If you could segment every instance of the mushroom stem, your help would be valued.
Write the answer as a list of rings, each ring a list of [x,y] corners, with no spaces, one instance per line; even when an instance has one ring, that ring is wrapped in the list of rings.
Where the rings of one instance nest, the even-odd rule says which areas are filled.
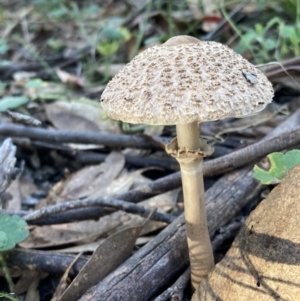
[[[214,266],[214,259],[207,224],[205,205],[203,177],[203,156],[199,155],[199,149],[201,149],[201,141],[199,138],[198,124],[195,122],[188,124],[181,124],[177,125],[177,132],[178,154],[176,158],[180,165],[184,199],[185,215],[187,234],[187,238],[191,268],[191,276],[192,288],[195,290],[198,286],[200,282]],[[189,150],[186,152],[183,150]]]

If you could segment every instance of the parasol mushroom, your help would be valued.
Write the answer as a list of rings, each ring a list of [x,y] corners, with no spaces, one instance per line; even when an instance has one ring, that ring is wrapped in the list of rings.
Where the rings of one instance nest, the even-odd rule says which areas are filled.
[[[214,266],[213,254],[207,226],[202,169],[203,157],[210,155],[214,151],[203,139],[199,138],[200,134],[198,124],[202,122],[223,119],[227,117],[241,117],[261,111],[266,105],[272,101],[273,93],[272,85],[258,69],[241,56],[226,46],[215,42],[204,42],[189,36],[177,36],[170,39],[164,44],[151,47],[139,54],[118,73],[108,84],[101,97],[102,106],[111,118],[131,123],[141,123],[155,125],[176,125],[177,135],[166,147],[167,153],[176,158],[180,165],[184,198],[185,215],[191,270],[192,288],[196,288],[200,282]]]

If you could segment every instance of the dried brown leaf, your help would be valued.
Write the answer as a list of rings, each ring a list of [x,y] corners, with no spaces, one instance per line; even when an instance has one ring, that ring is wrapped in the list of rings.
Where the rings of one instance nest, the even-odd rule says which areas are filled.
[[[77,76],[71,74],[65,71],[58,68],[55,69],[57,75],[61,81],[63,83],[70,86],[75,87],[82,87],[84,86],[83,79]]]
[[[77,260],[82,254],[83,253],[79,253],[74,259],[65,271],[61,279],[60,280],[59,284],[56,289],[51,299],[51,301],[58,301],[61,297],[67,288],[68,286],[68,276],[71,269]]]
[[[114,133],[120,133],[118,122],[112,120],[107,117],[100,106],[95,101],[94,103],[90,102],[72,101],[68,102],[64,101],[57,101],[50,104],[45,105],[46,114],[48,119],[57,129],[77,131],[98,131]]]
[[[124,167],[125,161],[124,157],[121,153],[117,152],[111,152],[103,163],[86,167],[71,175],[65,183],[65,185],[60,195],[60,199],[66,200],[77,199],[85,197],[94,197],[99,196],[99,190],[103,189],[107,189],[113,180],[119,175],[121,171]]]
[[[82,232],[78,231],[70,230],[62,228],[62,229],[58,228],[59,226],[53,227],[55,226],[41,226],[33,229],[30,233],[29,237],[24,241],[18,244],[24,248],[34,248],[38,249],[39,248],[56,247],[81,241],[86,238],[86,234]]]
[[[128,258],[143,227],[143,226],[138,226],[124,229],[114,234],[101,243],[90,259],[82,269],[62,296],[59,301],[76,301],[86,290],[100,281],[108,274]]]

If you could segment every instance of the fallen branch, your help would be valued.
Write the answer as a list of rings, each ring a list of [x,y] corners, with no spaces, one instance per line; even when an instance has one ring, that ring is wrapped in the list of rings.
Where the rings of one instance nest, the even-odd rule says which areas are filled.
[[[178,163],[174,158],[165,156],[161,158],[155,158],[147,156],[148,157],[142,157],[125,155],[125,162],[131,165],[145,167],[153,166],[163,168],[169,170],[173,170],[177,171],[180,169]],[[104,161],[108,155],[96,153],[91,151],[87,152],[79,151],[74,155],[74,159],[78,162],[85,164],[97,164]]]
[[[41,270],[47,273],[55,274],[55,275],[64,273],[74,259],[75,255],[57,252],[51,251],[44,251],[28,249],[15,248],[11,250],[4,253],[4,258],[10,268],[15,267],[19,268],[23,270]],[[90,256],[81,256],[75,263],[70,271],[70,276],[76,276],[78,273],[87,262]]]
[[[144,217],[148,217],[151,213],[151,220],[159,221],[167,223],[170,223],[175,220],[175,216],[166,213],[154,212],[152,215],[152,210],[146,208],[129,202],[113,199],[93,198],[95,199],[89,199],[77,200],[66,202],[61,203],[56,205],[47,206],[29,213],[23,217],[25,221],[32,223],[36,220],[50,216],[56,213],[65,212],[72,209],[78,208],[102,206],[109,207],[120,210],[130,213],[137,214]]]
[[[190,279],[190,275],[191,271],[188,267],[183,274],[178,278],[176,282],[172,285],[158,297],[153,300],[156,301],[169,301],[167,300],[176,301],[183,301],[183,296],[184,290],[188,283]]]
[[[5,123],[1,123],[0,126],[0,135],[14,137],[18,137],[27,138],[37,140],[51,142],[72,143],[91,144],[104,145],[108,147],[117,148],[129,147],[133,148],[148,149],[162,149],[162,144],[149,137],[145,137],[133,135],[106,134],[101,132],[71,131],[55,130],[24,126]]]

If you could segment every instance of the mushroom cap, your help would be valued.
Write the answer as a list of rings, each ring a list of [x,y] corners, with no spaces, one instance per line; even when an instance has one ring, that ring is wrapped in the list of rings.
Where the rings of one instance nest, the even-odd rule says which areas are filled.
[[[229,117],[241,117],[261,111],[273,99],[273,89],[271,84],[263,73],[241,56],[226,46],[216,42],[205,42],[189,36],[176,36],[161,45],[154,46],[140,53],[117,74],[108,84],[101,97],[102,105],[104,109],[111,118],[131,123],[158,124],[162,125],[179,124],[217,120]]]

